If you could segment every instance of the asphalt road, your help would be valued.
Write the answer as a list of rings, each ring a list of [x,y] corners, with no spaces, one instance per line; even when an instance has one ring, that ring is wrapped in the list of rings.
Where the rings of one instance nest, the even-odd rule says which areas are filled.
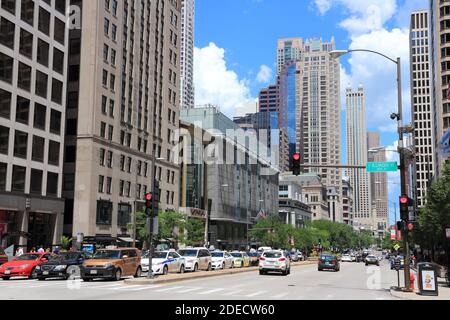
[[[390,270],[387,261],[383,261],[381,267],[371,266],[367,267],[361,263],[341,263],[341,272],[318,272],[316,265],[304,266],[293,268],[290,276],[273,275],[261,276],[256,272],[231,275],[166,284],[156,285],[127,285],[122,282],[98,281],[87,283],[80,280],[48,280],[44,282],[35,280],[13,280],[6,281],[0,280],[0,300],[24,299],[39,300],[155,300],[302,300],[391,300],[396,299],[389,294],[390,286],[395,285],[397,280],[396,272]]]

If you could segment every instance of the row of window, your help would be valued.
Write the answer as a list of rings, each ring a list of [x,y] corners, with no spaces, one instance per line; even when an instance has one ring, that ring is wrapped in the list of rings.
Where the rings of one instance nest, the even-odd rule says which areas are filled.
[[[28,133],[16,130],[14,132],[14,144],[13,155],[18,158],[27,159],[28,149]],[[31,160],[42,163],[44,162],[44,154],[46,139],[38,136],[32,135],[32,146]],[[60,143],[55,141],[49,140],[48,143],[48,164],[56,166],[59,166],[60,160]],[[8,155],[9,150],[10,132],[10,128],[0,126],[0,154]]]
[[[24,167],[13,165],[12,168],[11,191],[16,192],[20,192],[24,193],[26,186],[26,168]],[[35,169],[31,169],[29,182],[30,188],[29,192],[32,194],[41,195],[43,190],[43,181],[44,171]],[[47,183],[45,188],[47,196],[57,196],[58,192],[58,182],[59,174],[51,172],[47,172]],[[6,191],[7,187],[7,177],[8,165],[5,163],[0,163],[0,191]]]
[[[97,210],[96,221],[97,225],[112,225],[112,219],[113,203],[109,201],[99,200],[97,202]],[[118,206],[117,225],[126,227],[131,221],[131,205],[127,204],[119,204]],[[132,249],[129,256],[132,256]]]

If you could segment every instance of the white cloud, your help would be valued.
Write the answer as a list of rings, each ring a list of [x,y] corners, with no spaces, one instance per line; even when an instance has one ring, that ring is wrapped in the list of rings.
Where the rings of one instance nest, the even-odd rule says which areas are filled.
[[[256,78],[257,81],[261,83],[268,83],[272,78],[272,74],[273,72],[271,68],[266,65],[261,65],[260,70]]]
[[[331,0],[315,0],[315,3],[317,7],[321,14],[322,15],[326,14],[331,7]]]
[[[225,50],[219,47],[214,43],[210,43],[207,47],[201,48],[195,48],[194,55],[194,80],[196,105],[210,104],[217,105],[223,113],[232,118],[236,115],[236,110],[246,109],[247,105],[256,100],[251,95],[249,87],[249,80],[245,79],[239,79],[237,73],[229,69],[225,60]]]

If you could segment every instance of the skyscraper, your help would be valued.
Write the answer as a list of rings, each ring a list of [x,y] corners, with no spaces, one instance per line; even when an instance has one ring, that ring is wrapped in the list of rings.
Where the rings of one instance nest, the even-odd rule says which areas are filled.
[[[346,92],[346,104],[347,132],[348,164],[354,166],[366,166],[368,154],[367,143],[366,110],[366,101],[364,89],[361,85],[356,92],[349,87]],[[373,229],[373,221],[369,184],[369,177],[365,169],[349,169],[348,174],[353,191],[354,211],[354,219],[358,221],[360,226],[361,225],[369,229]]]
[[[111,237],[130,237],[133,233],[128,228],[133,212],[139,211],[139,205],[152,185],[152,165],[156,166],[154,176],[160,183],[160,206],[162,210],[171,209],[176,210],[179,205],[179,168],[174,162],[174,134],[178,126],[179,116],[181,1],[124,1],[88,0],[76,2],[81,7],[82,17],[81,30],[72,30],[70,42],[69,89],[69,108],[67,122],[72,129],[68,132],[70,143],[66,146],[65,171],[67,177],[66,194],[67,225],[72,225],[73,234],[82,233],[86,236]],[[152,153],[157,161],[152,164]]]
[[[413,12],[411,16],[410,40],[411,80],[411,106],[412,120],[414,124],[414,141],[416,153],[415,180],[416,199],[418,207],[423,207],[426,203],[427,190],[434,175],[434,161],[435,157],[433,135],[433,123],[432,100],[431,91],[432,77],[429,51],[430,39],[429,15],[427,10],[419,11]]]
[[[287,62],[298,61],[302,61],[302,53],[304,49],[304,44],[302,38],[287,38],[278,40],[277,53],[277,75],[281,74],[283,67]]]
[[[450,0],[430,0],[430,18],[427,20],[425,15],[419,15],[420,19],[420,23],[417,27],[423,27],[421,32],[427,33],[428,22],[430,26],[430,40],[431,42],[429,46],[422,46],[425,53],[430,49],[432,81],[432,87],[431,92],[432,104],[431,108],[432,112],[432,126],[435,150],[433,151],[428,150],[423,153],[428,154],[434,151],[434,172],[439,176],[442,172],[445,159],[440,156],[436,147],[444,135],[450,128],[450,99],[449,95],[450,81],[450,63],[449,59],[450,55],[450,28],[447,27],[450,23],[450,15],[446,14],[450,11]],[[420,162],[427,162],[425,158]],[[424,42],[426,37],[422,37],[422,38]]]
[[[182,0],[181,23],[181,69],[180,67],[181,73],[180,77],[181,81],[180,97],[181,103],[181,108],[195,108],[195,98],[193,74],[194,56],[194,39],[195,17],[195,0]]]
[[[67,1],[40,1],[25,0],[21,1],[2,1],[0,8],[0,206],[0,224],[2,228],[0,235],[0,247],[7,247],[14,244],[30,247],[41,245],[47,246],[60,242],[62,233],[64,206],[62,191],[66,102],[68,42],[66,7]]]

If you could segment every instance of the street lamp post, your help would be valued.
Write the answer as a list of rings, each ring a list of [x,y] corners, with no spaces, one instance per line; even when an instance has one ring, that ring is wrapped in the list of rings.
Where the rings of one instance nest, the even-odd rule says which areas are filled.
[[[356,52],[366,52],[375,54],[383,57],[396,64],[397,68],[397,82],[398,104],[398,109],[397,114],[394,114],[390,117],[394,120],[397,119],[398,123],[398,128],[399,140],[398,151],[400,155],[401,194],[407,194],[406,177],[406,170],[404,150],[404,140],[403,135],[404,131],[403,122],[402,90],[401,60],[401,58],[393,59],[384,54],[376,51],[364,49],[354,49],[352,50],[337,50],[330,52],[331,57],[336,59],[349,53]],[[403,245],[404,247],[405,261],[404,276],[406,291],[411,291],[410,286],[410,269],[409,265],[410,261],[408,239],[408,231],[406,226],[404,229],[404,241]]]
[[[208,247],[209,243],[209,209],[210,211],[209,204],[208,195],[209,191],[210,191],[216,188],[226,188],[230,186],[227,184],[223,184],[221,185],[217,185],[210,188],[207,191],[204,198],[206,203],[205,202],[206,214],[205,228],[204,239],[205,247],[209,248]]]

